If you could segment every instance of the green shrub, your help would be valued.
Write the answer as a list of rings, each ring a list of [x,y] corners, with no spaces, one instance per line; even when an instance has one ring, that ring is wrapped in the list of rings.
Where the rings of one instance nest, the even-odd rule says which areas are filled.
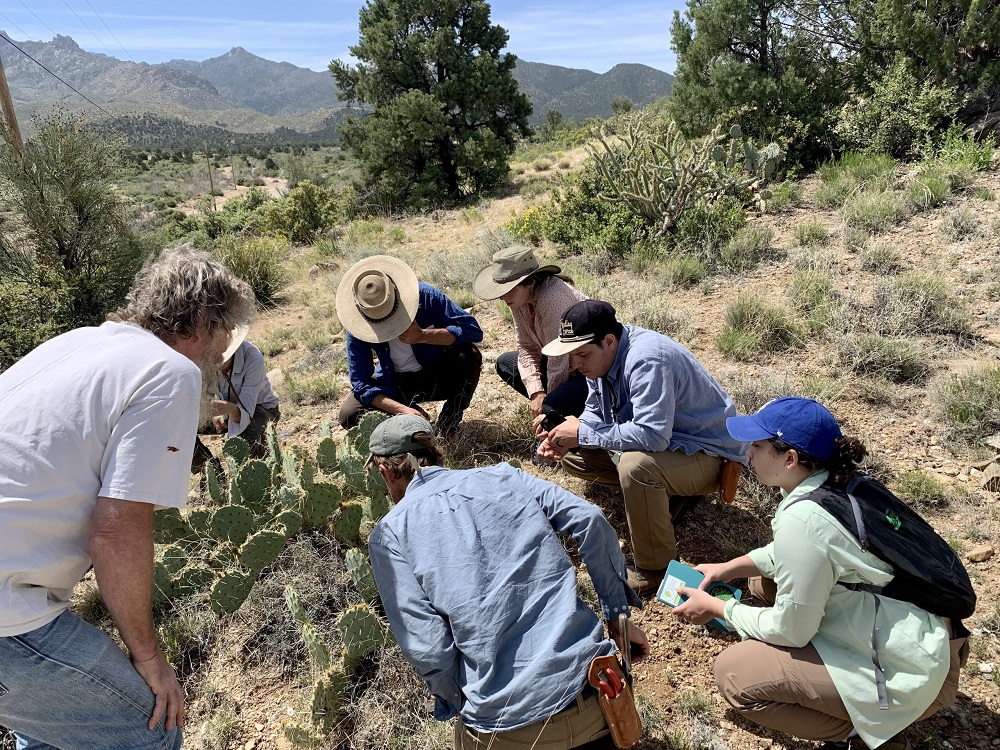
[[[966,134],[962,126],[954,122],[941,136],[931,136],[925,143],[923,154],[925,159],[937,158],[956,165],[961,164],[976,172],[988,171],[993,167],[994,157],[995,139],[991,136],[978,141],[973,137]]]
[[[846,153],[839,161],[822,165],[819,170],[821,182],[815,197],[818,204],[824,208],[837,208],[843,205],[851,195],[864,190],[879,192],[890,189],[895,181],[896,162],[889,155]]]
[[[773,231],[768,227],[747,227],[739,230],[736,234],[723,248],[720,255],[719,262],[722,269],[729,273],[743,273],[755,267],[767,257],[772,251]]]
[[[977,188],[973,193],[974,197],[980,200],[987,201],[994,201],[996,197],[995,193],[991,190],[987,188]]]
[[[980,366],[963,374],[953,376],[939,386],[938,395],[944,417],[953,435],[964,440],[973,441],[1000,431],[1000,366]]]
[[[829,243],[830,234],[823,223],[818,220],[813,220],[806,223],[796,226],[794,235],[796,243],[801,246],[816,245],[822,246]]]
[[[925,382],[930,372],[930,366],[927,355],[919,345],[904,339],[893,339],[875,335],[846,335],[839,341],[838,350],[841,363],[856,374],[882,378],[896,384],[920,384]]]
[[[275,304],[277,294],[290,282],[284,265],[289,249],[288,242],[282,238],[270,237],[249,237],[233,235],[224,235],[218,239],[215,250],[215,256],[229,268],[234,274],[248,283],[253,290],[260,305],[267,306]]]
[[[882,234],[908,218],[910,211],[904,195],[893,190],[886,190],[881,192],[867,191],[856,193],[846,200],[840,211],[846,226],[855,227],[869,234]]]
[[[603,249],[620,258],[630,251],[635,242],[646,235],[647,229],[645,222],[622,203],[610,203],[598,197],[599,187],[596,176],[586,171],[582,174],[569,177],[567,185],[563,189],[554,191],[552,199],[543,209],[543,225],[545,238],[579,252]]]
[[[918,211],[925,211],[938,206],[945,202],[951,194],[951,183],[945,170],[938,166],[934,166],[916,177],[906,185],[906,193],[911,206]]]
[[[34,268],[19,279],[8,276],[0,279],[0,371],[4,370],[40,344],[71,326],[72,319],[69,296],[62,280],[55,272],[40,268]]]
[[[686,253],[678,252],[671,255],[659,265],[657,269],[662,277],[673,287],[689,287],[696,286],[708,276],[710,270],[708,266],[702,259]]]
[[[804,190],[800,182],[786,181],[770,188],[771,194],[771,198],[765,202],[765,213],[777,213],[789,208],[797,207],[803,204],[804,198]]]
[[[333,189],[318,185],[308,180],[303,180],[282,199],[262,206],[261,227],[265,232],[282,236],[297,244],[307,244],[312,242],[319,232],[332,226],[348,214],[348,205],[354,202],[353,191],[345,190],[339,197]]]
[[[748,360],[756,354],[789,351],[804,346],[803,332],[800,327],[783,308],[775,306],[753,293],[744,293],[727,308],[725,314],[725,325],[716,342],[719,349],[727,356],[740,360]]]
[[[950,499],[950,494],[947,487],[938,479],[924,472],[918,471],[908,471],[899,477],[892,485],[893,492],[905,502],[917,508],[937,508],[947,505]]]
[[[673,245],[679,249],[698,253],[715,264],[721,255],[723,249],[746,224],[746,213],[737,199],[729,198],[710,206],[704,203],[698,203],[684,212],[678,220],[672,238]]]

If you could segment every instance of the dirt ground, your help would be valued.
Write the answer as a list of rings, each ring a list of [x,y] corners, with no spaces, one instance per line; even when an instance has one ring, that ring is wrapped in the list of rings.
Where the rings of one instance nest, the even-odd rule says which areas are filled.
[[[975,563],[968,556],[1000,543],[1000,509],[996,494],[981,489],[973,467],[985,453],[945,439],[935,387],[946,378],[978,364],[995,363],[1000,342],[1000,301],[992,290],[1000,247],[1000,203],[964,193],[939,210],[918,215],[878,240],[900,251],[906,269],[927,271],[948,279],[973,315],[974,337],[962,344],[929,335],[920,339],[932,354],[933,375],[925,386],[894,386],[880,399],[865,398],[864,383],[841,371],[828,340],[814,339],[796,354],[739,364],[725,358],[714,345],[728,304],[742,291],[754,290],[773,300],[785,299],[796,269],[795,227],[818,219],[836,235],[843,227],[837,212],[819,210],[808,201],[804,207],[753,220],[774,230],[774,257],[740,277],[718,277],[699,288],[660,292],[659,301],[688,321],[683,341],[732,393],[759,388],[763,393],[820,386],[829,390],[825,399],[848,433],[863,437],[874,456],[873,465],[898,473],[918,469],[961,491],[949,505],[925,511],[926,518],[962,553],[979,595],[979,612],[966,623],[974,633],[973,656],[961,676],[960,697],[956,705],[911,728],[908,735],[917,748],[1000,748],[1000,631],[1000,557],[992,553]],[[817,746],[753,726],[724,709],[714,684],[713,659],[737,637],[678,621],[666,606],[653,601],[634,616],[650,637],[653,658],[636,667],[636,691],[659,709],[669,727],[710,737],[699,746],[737,750],[765,747],[796,749]],[[526,408],[492,371],[497,355],[514,347],[512,330],[498,303],[480,303],[471,308],[485,330],[483,377],[459,438],[462,465],[490,463],[500,458],[521,460],[524,468],[599,503],[619,530],[627,552],[627,532],[620,498],[612,492],[590,488],[556,470],[537,469],[528,462],[529,436],[518,442],[490,443],[496,425]],[[711,496],[696,504],[680,521],[677,532],[682,560],[690,564],[727,559],[768,541],[773,504],[746,474],[736,503],[727,507]],[[250,340],[262,341],[287,328],[296,330],[286,350],[268,360],[280,394],[282,378],[309,357],[336,361],[343,349],[342,335],[333,335],[326,354],[308,351],[295,337],[318,323],[317,310],[332,309],[336,284],[346,263],[309,265],[286,294],[286,303],[260,316]],[[401,228],[407,239],[391,250],[417,267],[433,253],[442,250],[460,254],[474,250],[484,229],[497,229],[527,206],[526,199],[517,195],[491,200],[477,207],[480,218],[472,223],[453,211],[384,222],[386,229]],[[211,677],[228,685],[240,706],[242,732],[237,746],[246,750],[285,747],[279,724],[304,698],[290,686],[230,673],[219,653]],[[878,278],[860,270],[860,255],[835,237],[825,252],[837,276],[838,294],[870,301]],[[290,408],[280,432],[293,442],[310,443],[322,421],[334,423],[342,394],[316,405]],[[965,207],[979,215],[982,230],[975,238],[956,242],[943,239],[941,228],[949,213]],[[628,300],[634,279],[618,271],[603,280]],[[1000,174],[981,175],[977,186],[1000,193]],[[690,711],[691,695],[705,696],[705,710]],[[195,730],[184,747],[200,747]],[[555,248],[543,247],[540,253],[554,259]],[[674,748],[661,741],[648,747]]]

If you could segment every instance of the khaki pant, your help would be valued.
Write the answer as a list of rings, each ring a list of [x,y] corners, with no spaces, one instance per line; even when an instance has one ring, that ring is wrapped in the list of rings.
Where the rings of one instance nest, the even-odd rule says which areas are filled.
[[[459,715],[455,723],[454,736],[454,750],[569,750],[574,747],[589,750],[613,750],[614,745],[596,694],[589,690],[590,695],[585,699],[580,695],[565,708],[547,719],[514,730],[503,732],[481,733],[464,725]]]
[[[724,650],[715,661],[715,674],[718,687],[725,700],[744,717],[760,725],[803,739],[822,741],[844,740],[853,730],[853,725],[826,667],[811,644],[801,648],[780,647],[753,640],[748,640]],[[966,637],[951,639],[951,661],[950,670],[937,698],[918,719],[923,719],[954,703],[957,694],[960,669],[967,657]],[[774,581],[757,577],[750,579],[748,588],[755,596],[769,604],[773,604],[776,592]]]
[[[722,458],[699,452],[689,456],[682,451],[647,452],[635,451],[622,452],[616,467],[608,450],[581,447],[576,453],[570,452],[562,459],[562,465],[568,473],[597,483],[622,489],[635,563],[638,568],[657,570],[666,568],[670,561],[677,558],[677,549],[670,508],[670,496],[687,497],[705,494],[717,490]]]

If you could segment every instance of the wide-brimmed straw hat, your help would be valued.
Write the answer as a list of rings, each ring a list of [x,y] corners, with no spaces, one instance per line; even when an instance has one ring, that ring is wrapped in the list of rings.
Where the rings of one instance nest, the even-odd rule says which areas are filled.
[[[223,355],[222,361],[225,362],[235,355],[236,351],[246,338],[250,328],[249,324],[242,324],[231,330],[229,336],[229,343]]]
[[[337,291],[336,306],[339,319],[345,330],[357,338],[369,343],[381,343],[396,338],[406,330],[416,317],[419,300],[419,285],[416,275],[405,263],[394,257],[383,255],[376,255],[361,260],[346,271]]]
[[[534,273],[544,271],[559,274],[562,268],[555,265],[540,266],[533,249],[527,246],[513,245],[494,254],[491,264],[478,273],[473,283],[473,291],[480,298],[486,300],[498,299],[516,286],[528,276]]]

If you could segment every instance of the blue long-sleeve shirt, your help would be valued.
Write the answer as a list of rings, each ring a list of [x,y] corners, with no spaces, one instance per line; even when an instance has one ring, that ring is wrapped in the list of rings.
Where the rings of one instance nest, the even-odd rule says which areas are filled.
[[[614,617],[641,602],[627,586],[625,563],[616,534],[599,509],[554,484],[526,474],[505,464],[468,470],[423,469],[413,478],[401,502],[376,526],[369,540],[371,562],[388,619],[401,649],[436,699],[435,718],[446,721],[460,711],[465,724],[481,732],[506,731],[538,721],[568,705],[585,685],[587,665],[595,657],[616,651],[596,614],[578,597],[574,568],[556,533],[574,536],[599,597],[605,617]]]
[[[475,318],[448,298],[442,291],[422,281],[419,285],[419,303],[415,319],[420,328],[443,328],[452,333],[457,340],[448,346],[425,344],[414,344],[412,348],[415,358],[422,368],[431,368],[446,350],[465,342],[480,343],[484,334]],[[383,394],[396,400],[401,397],[394,384],[394,371],[388,342],[374,344],[363,341],[347,333],[346,343],[349,377],[353,394],[365,406],[369,405],[376,396]]]
[[[689,455],[699,451],[737,461],[745,461],[746,446],[730,437],[724,420],[737,414],[731,398],[688,349],[674,340],[656,332],[634,326],[624,326],[615,360],[607,375],[599,379],[588,379],[589,391],[577,438],[582,446],[604,448],[609,450],[658,452],[680,450]]]

